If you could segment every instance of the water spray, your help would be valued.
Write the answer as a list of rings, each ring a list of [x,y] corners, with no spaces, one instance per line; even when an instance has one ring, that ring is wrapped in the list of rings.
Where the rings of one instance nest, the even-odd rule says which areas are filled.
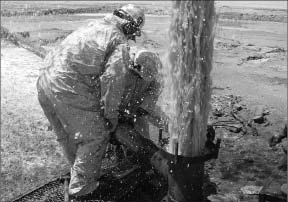
[[[215,16],[214,1],[179,1],[172,1],[172,20],[170,28],[170,50],[169,57],[170,63],[168,76],[170,82],[169,89],[172,89],[172,96],[169,97],[172,104],[168,107],[174,111],[169,115],[172,121],[169,125],[170,142],[169,145],[169,152],[175,156],[174,160],[168,162],[169,169],[168,182],[169,186],[168,191],[168,202],[186,202],[190,201],[201,202],[204,200],[202,187],[204,174],[204,163],[207,159],[203,153],[205,149],[207,121],[210,107],[209,105],[211,94],[211,81],[210,74],[212,67]],[[220,141],[217,142],[219,150]]]

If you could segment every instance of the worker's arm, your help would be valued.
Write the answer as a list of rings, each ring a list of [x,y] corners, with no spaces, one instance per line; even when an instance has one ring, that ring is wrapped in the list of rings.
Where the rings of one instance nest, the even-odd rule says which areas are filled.
[[[101,103],[104,105],[102,106],[104,113],[104,117],[109,120],[112,125],[112,132],[118,124],[118,112],[121,99],[124,90],[125,80],[125,76],[127,72],[128,67],[129,55],[128,46],[125,44],[120,44],[115,48],[107,62],[105,67],[105,71],[100,78],[101,84],[101,97],[102,95]]]
[[[148,87],[144,93],[143,93],[141,101],[140,107],[149,113],[149,112],[154,111],[154,109],[156,105],[158,99],[161,91],[161,88],[160,83],[155,80],[153,80]]]
[[[138,113],[145,115],[146,115],[147,120],[155,126],[162,129],[166,132],[168,132],[168,118],[166,114],[162,111],[160,107],[156,105],[158,99],[161,91],[161,87],[160,83],[155,80],[153,81],[152,81],[148,88],[143,95],[143,100],[141,104],[138,109]]]
[[[159,106],[155,106],[154,111],[150,111],[145,117],[149,122],[155,126],[160,129],[163,129],[163,131],[168,133],[168,116],[163,112]]]

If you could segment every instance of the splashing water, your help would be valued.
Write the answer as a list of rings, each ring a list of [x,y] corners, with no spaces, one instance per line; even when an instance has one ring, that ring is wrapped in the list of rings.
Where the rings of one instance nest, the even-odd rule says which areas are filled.
[[[200,154],[204,146],[206,138],[206,129],[209,110],[210,106],[209,103],[211,95],[210,87],[211,83],[210,73],[212,68],[213,44],[214,36],[214,24],[215,20],[214,1],[205,1],[173,1],[172,20],[170,27],[170,51],[168,57],[169,64],[165,65],[167,68],[164,73],[164,80],[163,99],[167,104],[163,104],[163,109],[170,118],[169,127],[170,139],[169,148],[169,152],[175,153],[175,142],[178,142],[179,146],[177,153],[184,156],[196,156]]]

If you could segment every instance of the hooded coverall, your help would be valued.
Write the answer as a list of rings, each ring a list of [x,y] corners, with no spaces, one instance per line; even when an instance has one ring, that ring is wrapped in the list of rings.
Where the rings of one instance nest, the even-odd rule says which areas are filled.
[[[69,186],[69,194],[76,196],[87,194],[96,189],[98,185],[97,180],[100,174],[101,162],[110,138],[110,131],[106,120],[110,120],[110,123],[117,123],[119,114],[118,111],[124,89],[129,59],[129,49],[126,36],[121,32],[121,24],[123,20],[110,14],[100,21],[94,21],[70,34],[63,42],[46,56],[45,61],[45,68],[37,81],[38,99],[43,110],[57,136],[57,139],[62,147],[67,158],[71,166],[71,178]]]
[[[159,59],[157,55],[144,49],[138,51],[134,59],[134,65],[141,65],[141,71],[136,70],[135,68],[130,70],[126,75],[126,79],[125,88],[119,109],[121,116],[128,117],[124,121],[126,128],[120,124],[116,132],[119,133],[127,133],[128,128],[127,127],[127,119],[130,124],[130,129],[135,129],[139,133],[146,138],[150,139],[149,134],[149,126],[147,116],[139,114],[138,108],[144,109],[146,112],[156,114],[162,118],[160,107],[157,108],[156,103],[159,97],[161,89],[160,77],[158,73],[158,69],[162,68],[162,64]]]

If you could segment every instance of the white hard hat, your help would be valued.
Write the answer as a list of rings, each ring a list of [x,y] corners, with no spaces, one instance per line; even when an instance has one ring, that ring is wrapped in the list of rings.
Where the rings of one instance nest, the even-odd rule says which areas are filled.
[[[151,81],[158,75],[158,69],[162,68],[162,64],[159,58],[155,53],[145,50],[141,50],[135,53],[134,64],[135,66],[139,65],[140,66],[139,69],[135,68],[134,68],[137,73],[145,80],[150,82]]]
[[[121,11],[122,10],[126,12],[133,18],[135,22],[139,23],[139,27],[140,29],[144,26],[145,22],[145,18],[144,9],[140,8],[140,7],[133,4],[128,4],[121,7]]]

